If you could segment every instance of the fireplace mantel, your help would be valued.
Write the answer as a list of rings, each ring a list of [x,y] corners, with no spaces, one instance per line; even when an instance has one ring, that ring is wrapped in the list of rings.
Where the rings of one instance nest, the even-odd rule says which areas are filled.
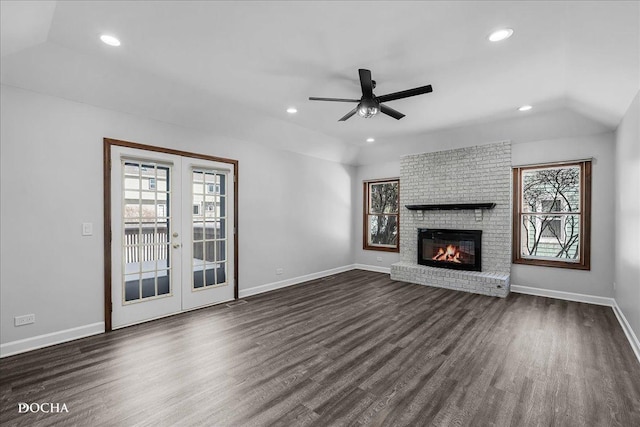
[[[408,205],[404,206],[409,210],[419,211],[432,210],[465,210],[488,209],[493,209],[496,205],[496,203],[459,203],[455,204],[430,204]]]

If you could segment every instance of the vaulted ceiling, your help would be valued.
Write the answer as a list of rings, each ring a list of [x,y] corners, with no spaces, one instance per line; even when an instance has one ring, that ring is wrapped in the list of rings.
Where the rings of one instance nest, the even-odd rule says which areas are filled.
[[[409,144],[456,129],[490,123],[505,126],[512,121],[530,120],[543,128],[583,127],[587,121],[594,131],[615,128],[640,87],[640,7],[637,1],[499,1],[495,2],[417,1],[300,1],[294,2],[114,1],[2,2],[2,83],[112,109],[153,118],[315,156],[357,164],[367,151]],[[398,121],[384,115],[365,120],[356,116],[345,122],[337,122],[354,105],[308,101],[309,96],[360,98],[357,68],[371,69],[379,95],[431,83],[434,93],[388,103],[407,116]],[[505,26],[514,29],[513,37],[493,44],[486,38],[491,31]],[[116,35],[123,44],[117,48],[104,45],[98,37],[105,33]],[[523,104],[534,105],[527,114],[516,110]],[[299,113],[292,115],[285,110],[294,105]],[[377,140],[371,145],[364,141],[370,136]]]

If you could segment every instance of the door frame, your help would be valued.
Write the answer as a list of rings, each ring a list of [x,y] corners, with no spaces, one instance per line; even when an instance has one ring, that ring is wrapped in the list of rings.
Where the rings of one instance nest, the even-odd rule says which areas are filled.
[[[111,146],[118,146],[187,157],[231,164],[234,166],[234,199],[233,203],[234,209],[234,267],[233,271],[234,283],[234,299],[238,299],[238,238],[239,234],[238,219],[238,185],[239,181],[238,160],[230,159],[166,148],[109,138],[103,138],[103,183],[104,225],[103,229],[104,235],[104,315],[106,332],[112,331],[112,274],[111,270],[112,258],[111,254],[112,246],[111,237],[112,233],[111,228]]]

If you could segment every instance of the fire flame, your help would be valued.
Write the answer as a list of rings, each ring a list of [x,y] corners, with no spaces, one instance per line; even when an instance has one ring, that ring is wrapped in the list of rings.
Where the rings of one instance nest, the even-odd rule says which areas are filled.
[[[448,262],[461,263],[460,258],[461,255],[456,246],[452,245],[447,245],[446,250],[442,248],[438,248],[438,252],[432,259],[434,260]]]

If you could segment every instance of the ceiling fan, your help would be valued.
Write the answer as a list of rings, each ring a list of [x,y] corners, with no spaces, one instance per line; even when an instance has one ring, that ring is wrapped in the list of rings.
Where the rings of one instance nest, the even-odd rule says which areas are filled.
[[[357,113],[364,118],[369,118],[374,116],[381,112],[398,120],[404,117],[405,115],[381,103],[385,102],[415,96],[432,92],[432,86],[428,85],[380,96],[376,96],[372,90],[376,87],[376,83],[371,77],[371,71],[366,69],[358,69],[362,91],[362,95],[361,99],[328,98],[316,97],[310,97],[309,100],[318,101],[351,102],[357,102],[358,104],[355,108],[342,117],[339,121],[345,121]]]

